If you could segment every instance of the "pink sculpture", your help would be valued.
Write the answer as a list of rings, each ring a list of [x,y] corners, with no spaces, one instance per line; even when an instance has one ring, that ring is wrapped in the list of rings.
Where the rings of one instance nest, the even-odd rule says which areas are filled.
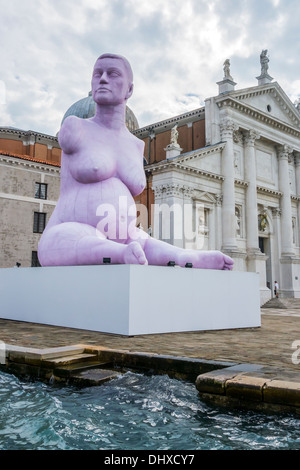
[[[40,240],[38,251],[39,260],[42,266],[101,265],[105,257],[113,264],[167,265],[170,260],[182,267],[191,262],[194,268],[229,270],[233,268],[233,259],[218,251],[185,250],[148,236],[144,231],[136,227],[136,207],[133,197],[141,193],[146,185],[143,163],[144,143],[129,132],[125,124],[125,115],[126,103],[133,91],[133,77],[130,65],[126,59],[121,56],[105,54],[96,59],[92,79],[92,93],[96,106],[96,115],[89,119],[81,119],[71,115],[65,120],[59,133],[59,142],[62,149],[61,178],[61,193],[56,207]]]

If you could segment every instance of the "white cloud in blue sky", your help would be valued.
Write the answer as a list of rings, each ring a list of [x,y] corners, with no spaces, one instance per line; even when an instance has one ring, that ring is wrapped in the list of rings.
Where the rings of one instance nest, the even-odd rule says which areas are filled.
[[[141,126],[199,107],[206,98],[217,93],[217,82],[223,78],[223,62],[228,57],[231,62],[231,73],[240,88],[257,85],[256,77],[260,72],[259,56],[262,49],[268,49],[270,60],[269,72],[294,101],[300,94],[300,34],[299,29],[300,3],[296,0],[164,0],[66,0],[0,0],[0,30],[2,45],[0,52],[0,81],[2,88],[0,104],[0,125],[11,126],[53,134],[58,131],[62,117],[71,104],[89,94],[92,68],[96,59],[103,52],[119,53],[127,57],[131,63],[134,73],[135,92],[128,105],[135,113]],[[5,86],[5,101],[2,93]]]

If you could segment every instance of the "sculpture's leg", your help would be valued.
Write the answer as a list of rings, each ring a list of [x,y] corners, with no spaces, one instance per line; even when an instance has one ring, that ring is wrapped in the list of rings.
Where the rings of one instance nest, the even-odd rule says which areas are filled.
[[[145,239],[144,232],[139,240],[147,258],[149,265],[167,265],[169,261],[173,261],[178,265],[184,267],[188,263],[192,263],[193,267],[197,268],[206,269],[231,270],[234,263],[232,259],[228,256],[219,251],[207,251],[183,249],[169,244],[151,237]]]
[[[112,264],[147,264],[147,260],[144,252],[140,244],[135,241],[126,245],[109,240],[103,236],[93,227],[88,225],[75,222],[66,222],[51,227],[47,227],[41,238],[38,249],[38,254],[39,260],[42,266],[62,266],[103,264],[103,258],[110,258]]]

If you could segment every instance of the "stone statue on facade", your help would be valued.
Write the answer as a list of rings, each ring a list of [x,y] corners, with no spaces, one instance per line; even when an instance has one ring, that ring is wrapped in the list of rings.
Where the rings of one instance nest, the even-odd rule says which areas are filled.
[[[178,136],[179,134],[177,128],[177,123],[171,130],[171,139],[170,144],[173,145],[178,146]]]
[[[233,266],[233,259],[219,251],[188,250],[176,247],[154,238],[136,226],[137,212],[134,198],[144,190],[146,181],[143,163],[144,143],[126,129],[125,118],[126,103],[133,91],[133,74],[129,63],[124,57],[111,54],[103,54],[96,60],[92,77],[92,93],[96,106],[96,115],[85,120],[72,115],[66,118],[59,133],[59,142],[62,150],[61,173],[61,190],[59,200],[42,236],[38,248],[38,254],[41,266],[102,265],[109,259],[112,264],[166,265],[171,261],[182,267],[191,262],[194,268],[231,270]]]
[[[178,125],[177,124],[171,129],[171,133],[170,142],[165,149],[166,153],[166,159],[168,159],[176,157],[181,154],[182,149],[178,143],[178,139],[179,135],[178,128],[177,130]]]
[[[228,59],[226,59],[223,65],[224,76],[224,80],[228,79],[232,81],[233,81],[233,79],[230,72],[230,60]]]
[[[269,50],[262,50],[261,54],[260,55],[261,73],[262,77],[264,75],[268,75],[268,71],[269,65],[268,66],[269,60],[269,59],[267,55],[268,51]]]
[[[234,91],[236,83],[235,83],[230,71],[230,61],[231,60],[227,59],[224,62],[223,67],[224,77],[223,75],[223,80],[216,83],[219,85],[219,94],[227,93],[233,91]]]
[[[269,67],[269,59],[267,54],[269,50],[262,50],[260,56],[261,72],[260,76],[256,77],[258,81],[259,86],[267,84],[272,82],[273,78],[269,75],[268,71]]]
[[[266,231],[268,223],[267,216],[266,212],[264,212],[260,214],[259,213],[258,220],[259,231],[264,232]]]
[[[237,206],[235,209],[236,227],[236,237],[241,238],[241,213],[239,208]]]

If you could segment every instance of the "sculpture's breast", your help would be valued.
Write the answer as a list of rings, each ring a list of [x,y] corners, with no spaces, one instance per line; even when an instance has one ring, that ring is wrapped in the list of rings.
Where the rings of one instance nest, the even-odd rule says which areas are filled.
[[[113,157],[108,155],[104,156],[102,153],[92,152],[88,154],[84,153],[71,157],[69,163],[69,170],[74,179],[79,182],[85,184],[100,182],[108,179],[114,176],[116,172],[116,161]]]
[[[144,189],[146,183],[144,171],[138,165],[137,167],[128,165],[128,169],[127,167],[125,172],[125,170],[120,172],[119,175],[120,178],[130,191],[133,196],[139,195]]]
[[[133,196],[140,194],[143,190],[145,186],[146,182],[144,169],[143,164],[143,160],[139,151],[136,145],[129,141],[121,149],[119,154],[122,158],[118,158],[117,165],[117,175],[130,191]]]

